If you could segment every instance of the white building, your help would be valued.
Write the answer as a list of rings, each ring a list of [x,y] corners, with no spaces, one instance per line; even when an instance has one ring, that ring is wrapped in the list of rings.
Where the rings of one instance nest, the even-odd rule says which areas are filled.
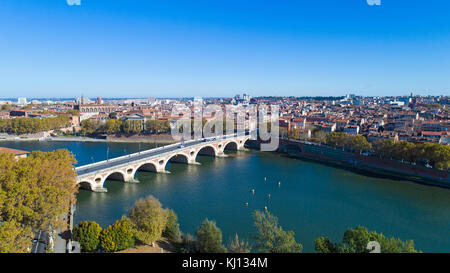
[[[19,97],[18,100],[18,105],[26,105],[27,103],[27,99],[24,97]]]

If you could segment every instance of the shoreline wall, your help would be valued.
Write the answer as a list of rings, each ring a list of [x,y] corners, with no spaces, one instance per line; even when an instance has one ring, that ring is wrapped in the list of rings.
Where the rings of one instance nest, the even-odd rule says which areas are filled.
[[[348,152],[341,149],[328,146],[292,140],[280,139],[280,145],[279,152],[286,154],[291,157],[295,157],[319,162],[336,166],[388,177],[417,182],[423,184],[437,186],[446,188],[450,188],[450,180],[449,173],[443,170],[436,169],[418,165],[413,165],[392,160]]]

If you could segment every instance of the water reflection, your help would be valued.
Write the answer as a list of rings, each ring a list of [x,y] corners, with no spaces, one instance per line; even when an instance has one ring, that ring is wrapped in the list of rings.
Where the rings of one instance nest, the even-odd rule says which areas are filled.
[[[170,174],[138,172],[136,176],[141,183],[126,183],[119,181],[106,181],[107,193],[94,193],[87,191],[79,191],[75,223],[85,220],[95,220],[105,227],[124,215],[137,199],[152,194],[158,198],[164,206],[172,208],[178,214],[181,228],[185,232],[193,233],[204,218],[215,219],[222,230],[225,241],[236,232],[243,237],[254,231],[251,214],[254,209],[264,209],[265,206],[277,216],[284,229],[294,231],[297,240],[302,243],[306,252],[314,252],[314,238],[325,235],[336,241],[340,241],[346,228],[362,225],[379,232],[405,240],[414,239],[417,248],[426,252],[449,252],[450,245],[450,190],[425,186],[408,182],[365,176],[344,170],[306,161],[290,159],[271,153],[225,151],[229,157],[221,158],[201,156],[197,159],[202,165],[173,164],[169,166]],[[27,150],[52,150],[66,147],[76,154],[79,164],[88,164],[92,155],[98,160],[105,159],[108,146],[104,143],[82,143],[70,142],[64,143],[14,142],[8,147]],[[120,155],[125,148],[128,152],[138,151],[138,144],[117,143],[109,146],[111,154]]]

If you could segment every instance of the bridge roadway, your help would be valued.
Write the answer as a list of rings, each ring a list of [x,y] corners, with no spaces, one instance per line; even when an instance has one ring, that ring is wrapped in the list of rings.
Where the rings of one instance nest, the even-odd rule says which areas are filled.
[[[83,188],[87,188],[93,191],[107,192],[103,185],[106,179],[121,180],[127,182],[139,182],[134,179],[136,171],[144,166],[144,171],[167,172],[165,169],[167,162],[171,161],[179,157],[176,161],[180,161],[189,164],[199,164],[195,160],[198,153],[208,148],[210,155],[219,156],[224,156],[224,149],[231,143],[235,144],[235,149],[239,150],[244,149],[244,144],[249,138],[249,133],[237,135],[236,134],[192,140],[177,143],[136,153],[74,168],[77,175],[77,183],[80,183]]]

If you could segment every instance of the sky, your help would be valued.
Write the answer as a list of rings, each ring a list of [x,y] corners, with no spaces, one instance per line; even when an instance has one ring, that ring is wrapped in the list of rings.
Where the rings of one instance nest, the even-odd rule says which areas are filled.
[[[254,96],[338,96],[350,93],[367,96],[406,95],[412,93],[424,95],[450,95],[450,0],[381,0],[381,5],[368,5],[367,0],[263,0],[160,0],[0,0],[0,98],[23,97],[33,98],[46,97],[78,97],[83,95],[90,97],[228,97],[244,93]]]

